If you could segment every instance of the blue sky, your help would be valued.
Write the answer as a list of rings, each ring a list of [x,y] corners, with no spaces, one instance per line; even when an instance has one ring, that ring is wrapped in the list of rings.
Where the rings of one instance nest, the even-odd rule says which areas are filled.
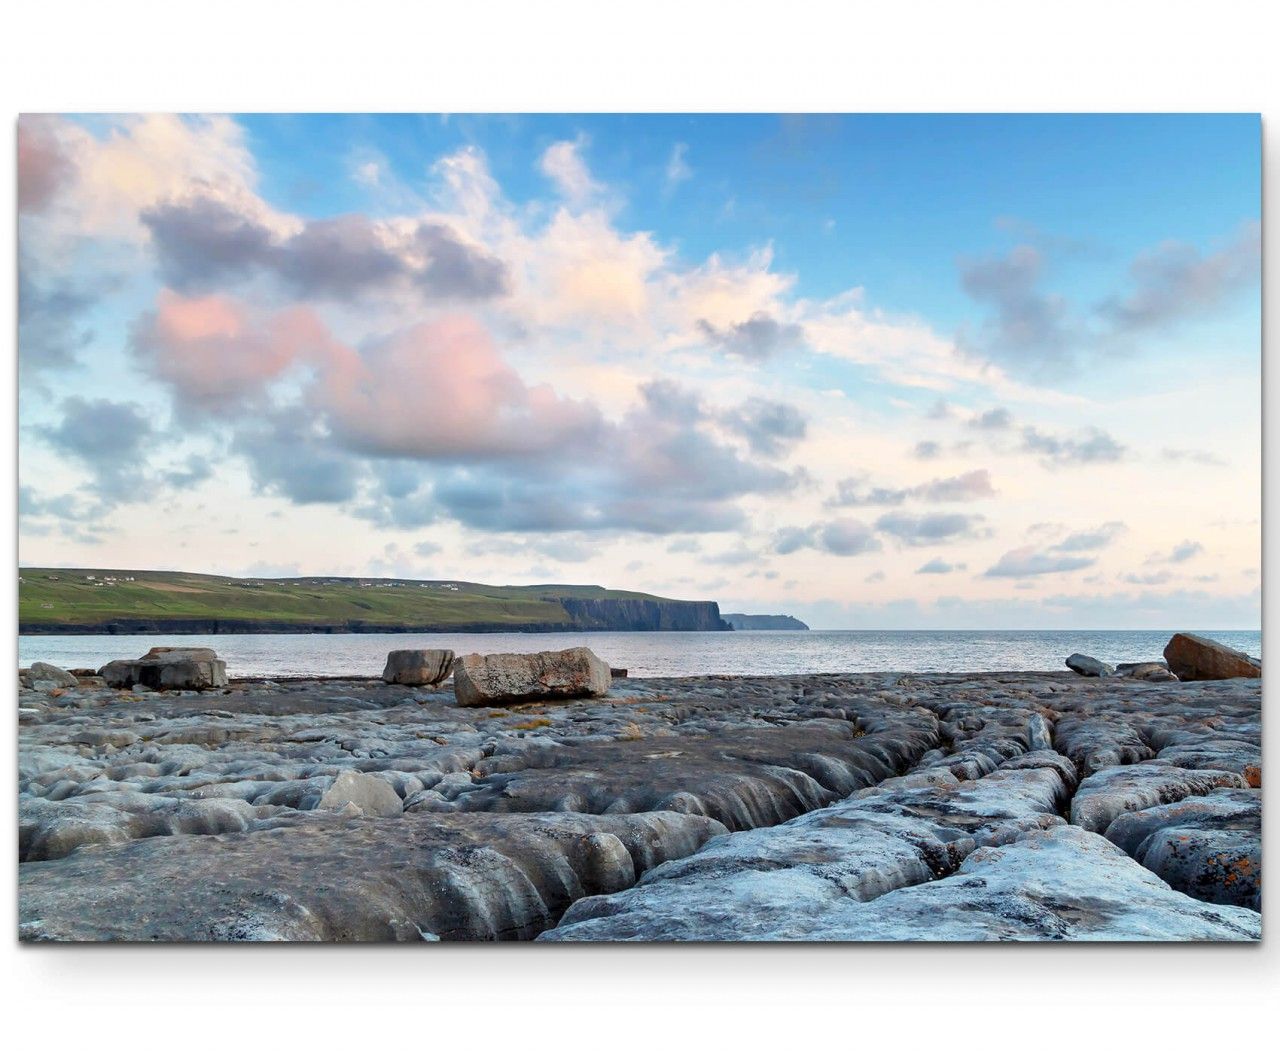
[[[498,581],[583,581],[721,600],[728,609],[790,611],[823,626],[1257,626],[1260,582],[1260,122],[1256,115],[486,116],[462,115],[28,118],[20,123],[20,559],[25,563],[276,573],[388,574]]]

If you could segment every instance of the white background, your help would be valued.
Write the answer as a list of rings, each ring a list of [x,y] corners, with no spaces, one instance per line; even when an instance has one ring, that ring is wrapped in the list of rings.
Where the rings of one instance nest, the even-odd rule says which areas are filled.
[[[3,165],[5,240],[13,247],[13,117],[20,111],[540,111],[1223,110],[1279,113],[1275,30],[1262,3],[1111,2],[762,2],[428,3],[237,0],[214,2],[45,2],[5,14],[0,72],[8,155]],[[111,1049],[123,1045],[178,1051],[376,1049],[398,1041],[419,1049],[491,1050],[505,1044],[609,1051],[700,1049],[1025,1050],[1251,1049],[1260,1046],[1264,1021],[1275,1037],[1280,979],[1274,940],[1260,947],[597,947],[18,947],[13,871],[7,871],[8,940],[0,989],[15,1050]],[[5,442],[14,442],[13,299],[1,303],[8,350]],[[0,638],[14,642],[16,544],[12,536]],[[14,456],[1,459],[6,530],[13,531]],[[12,251],[2,256],[6,291],[16,290]],[[12,788],[15,750],[10,739],[2,755]],[[1274,267],[1265,276],[1267,307],[1276,304]],[[15,846],[14,813],[6,809],[3,837]],[[1268,187],[1274,190],[1275,150],[1267,147]],[[1268,539],[1280,521],[1265,503]]]

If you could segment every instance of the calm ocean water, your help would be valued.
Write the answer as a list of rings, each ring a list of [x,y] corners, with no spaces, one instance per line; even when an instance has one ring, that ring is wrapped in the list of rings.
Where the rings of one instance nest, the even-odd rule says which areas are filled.
[[[115,658],[137,657],[154,645],[212,646],[227,661],[230,676],[380,675],[388,650],[413,647],[450,648],[458,652],[526,652],[586,646],[613,666],[627,668],[632,676],[673,676],[715,673],[764,675],[827,672],[906,671],[1063,670],[1065,657],[1076,650],[1111,663],[1159,659],[1172,631],[777,631],[773,632],[401,634],[154,636],[20,636],[19,665],[43,660],[67,668],[98,667]],[[1254,656],[1262,656],[1260,631],[1218,631],[1196,631]]]

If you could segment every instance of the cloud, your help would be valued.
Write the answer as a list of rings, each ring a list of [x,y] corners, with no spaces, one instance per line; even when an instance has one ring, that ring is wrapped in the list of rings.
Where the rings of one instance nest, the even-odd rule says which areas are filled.
[[[1133,288],[1124,296],[1111,298],[1102,305],[1101,313],[1123,333],[1162,328],[1176,321],[1208,312],[1239,291],[1257,288],[1261,273],[1261,224],[1254,221],[1243,226],[1231,241],[1218,251],[1204,254],[1191,245],[1170,240],[1140,254],[1130,266]]]
[[[1129,290],[1109,296],[1092,308],[1075,307],[1062,296],[1041,291],[1040,285],[1049,261],[1039,246],[1020,244],[1004,255],[960,261],[960,283],[971,298],[993,311],[974,333],[961,331],[960,344],[969,352],[1027,373],[1060,374],[1073,365],[1080,352],[1124,348],[1126,339],[1138,333],[1167,328],[1174,323],[1212,312],[1241,291],[1257,289],[1261,272],[1261,224],[1255,220],[1244,225],[1222,248],[1206,254],[1186,243],[1170,240],[1141,252],[1131,261]]]
[[[602,193],[604,187],[594,180],[582,156],[582,151],[587,144],[586,136],[579,136],[576,140],[555,142],[547,148],[540,159],[539,166],[542,173],[550,179],[563,197],[576,204],[580,204]]]
[[[912,456],[920,460],[930,460],[935,459],[941,455],[941,447],[939,443],[935,441],[918,441],[912,450]]]
[[[759,554],[744,546],[740,546],[720,553],[704,557],[702,562],[721,566],[740,566],[759,562],[760,558]]]
[[[1098,550],[1106,547],[1127,530],[1126,525],[1118,521],[1111,521],[1093,529],[1073,533],[1050,548],[1056,552],[1077,552]]]
[[[364,295],[385,293],[390,288],[413,290],[428,299],[481,300],[502,296],[511,290],[508,266],[484,249],[465,241],[453,227],[439,221],[379,222],[358,213],[303,221],[269,217],[266,208],[256,201],[230,201],[198,192],[181,199],[167,200],[142,211],[141,220],[150,232],[163,280],[179,291],[210,289],[225,281],[247,281],[261,272],[272,276],[291,294],[307,298],[354,299]]]
[[[1003,407],[995,407],[975,417],[969,421],[969,427],[986,431],[993,431],[1006,430],[1012,427],[1013,420],[1012,415],[1008,409]]]
[[[415,326],[358,351],[340,344],[332,345],[329,359],[322,364],[312,399],[325,413],[333,431],[351,448],[372,456],[454,460],[505,458],[527,460],[596,442],[603,427],[599,410],[589,403],[562,398],[549,385],[527,385],[500,356],[488,332],[472,318],[458,314]]]
[[[94,335],[86,318],[100,300],[102,289],[93,289],[65,277],[56,276],[49,280],[40,275],[41,268],[20,251],[18,282],[18,342],[19,362],[24,373],[33,374],[67,369],[78,364],[79,353],[89,345]]]
[[[798,345],[803,340],[804,332],[799,324],[781,322],[765,311],[756,311],[748,320],[724,327],[717,327],[703,317],[697,321],[698,330],[709,343],[745,360],[759,362]]]
[[[1048,467],[1089,464],[1101,464],[1118,462],[1125,456],[1126,448],[1103,430],[1096,428],[1087,428],[1075,437],[1054,435],[1041,432],[1031,425],[1023,429],[1022,450],[1040,455],[1042,462]]]
[[[688,148],[687,144],[681,142],[674,144],[665,169],[665,188],[668,193],[672,192],[678,184],[692,178],[693,172],[686,159]]]
[[[17,127],[17,200],[19,213],[39,212],[48,207],[61,187],[67,183],[74,173],[74,166],[59,136],[57,119],[38,115],[21,115]]]
[[[265,386],[297,362],[323,359],[334,345],[322,323],[308,309],[296,308],[266,316],[256,315],[241,303],[224,296],[185,297],[168,289],[159,292],[155,310],[143,315],[133,327],[131,343],[138,360],[151,374],[171,389],[182,406],[214,413],[240,412],[263,395]]]
[[[776,533],[773,540],[774,551],[780,555],[786,555],[804,548],[813,548],[836,556],[853,556],[881,550],[882,544],[869,527],[861,522],[853,519],[841,518],[830,521],[812,524],[808,527],[786,528]]]
[[[150,371],[172,388],[179,402],[215,415],[235,429],[234,451],[249,459],[256,488],[300,503],[353,501],[367,462],[403,461],[437,466],[429,481],[408,486],[385,467],[376,473],[355,513],[381,526],[410,529],[444,516],[484,530],[583,530],[630,529],[650,533],[731,529],[742,522],[740,497],[789,491],[801,476],[749,460],[715,437],[718,425],[745,436],[753,452],[777,453],[804,431],[794,407],[752,399],[724,415],[704,406],[696,393],[668,380],[641,385],[639,402],[619,420],[610,420],[591,401],[567,399],[545,384],[528,385],[501,356],[487,330],[467,315],[444,315],[356,349],[334,338],[314,313],[302,307],[261,316],[224,297],[187,297],[167,292],[134,331],[137,354]],[[267,385],[294,376],[301,402],[269,404],[261,400]]]
[[[983,533],[980,526],[985,518],[975,515],[953,514],[928,514],[920,516],[898,513],[882,515],[875,523],[877,529],[894,537],[906,545],[915,547],[937,544],[965,538],[980,537]]]
[[[847,556],[880,550],[882,546],[867,527],[859,521],[848,519],[837,519],[822,526],[818,531],[817,542],[819,548],[834,555]]]
[[[987,469],[969,471],[959,476],[935,479],[915,486],[903,488],[873,488],[865,491],[861,489],[862,479],[857,476],[838,481],[836,497],[827,503],[832,507],[883,506],[898,506],[910,499],[931,503],[965,502],[985,499],[996,495]]]
[[[242,426],[235,437],[232,450],[245,457],[250,467],[253,484],[258,492],[282,497],[298,505],[343,503],[355,498],[359,476],[358,466],[347,454],[334,449],[324,427],[301,407],[276,411]]]
[[[1169,462],[1178,463],[1188,462],[1215,467],[1221,467],[1227,464],[1226,460],[1211,452],[1192,449],[1164,448],[1161,452],[1162,459]]]
[[[1122,576],[1122,580],[1132,584],[1148,586],[1153,585],[1162,585],[1172,580],[1173,576],[1169,571],[1163,570],[1158,572],[1144,573],[1128,573]]]
[[[1154,553],[1146,559],[1146,564],[1163,563],[1178,564],[1187,562],[1205,553],[1205,548],[1201,543],[1190,540],[1185,540],[1167,553]]]
[[[786,452],[789,447],[805,437],[807,430],[807,420],[797,408],[787,403],[753,397],[723,415],[721,419],[726,428],[746,439],[752,452],[761,456],[776,457]]]
[[[948,574],[957,571],[965,570],[967,565],[962,563],[954,565],[939,558],[934,558],[917,569],[916,574],[926,575],[937,574]]]
[[[145,462],[153,431],[147,414],[136,404],[72,396],[62,401],[60,423],[42,428],[39,432],[52,448],[85,466],[94,477],[94,488],[103,499],[111,502],[137,500],[146,497]]]
[[[186,488],[195,486],[211,478],[214,473],[214,467],[208,459],[200,455],[193,455],[188,458],[183,466],[173,468],[165,472],[163,477],[170,486],[178,488]]]
[[[962,260],[960,264],[961,285],[970,298],[994,309],[994,315],[983,324],[977,336],[977,347],[986,357],[1034,372],[1045,366],[1059,367],[1065,363],[1075,338],[1068,304],[1062,297],[1040,293],[1038,286],[1045,268],[1045,258],[1039,249],[1025,244],[1014,247],[1006,256]]]
[[[1090,557],[1048,554],[1029,546],[1007,551],[994,565],[985,572],[985,577],[1004,577],[1021,578],[1073,571],[1093,566],[1095,560]]]

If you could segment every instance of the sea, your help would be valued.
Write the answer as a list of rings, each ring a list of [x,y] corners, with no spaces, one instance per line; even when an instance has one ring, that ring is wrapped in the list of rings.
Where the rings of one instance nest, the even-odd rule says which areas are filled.
[[[1077,651],[1110,663],[1158,660],[1173,631],[1025,630],[977,631],[901,631],[592,632],[449,634],[229,634],[202,637],[179,635],[35,635],[18,637],[19,666],[42,660],[66,668],[98,668],[113,659],[138,657],[156,645],[210,646],[226,661],[230,677],[380,676],[388,650],[407,648],[447,648],[459,653],[529,652],[586,646],[614,667],[627,669],[630,676],[647,677],[716,674],[761,675],[894,671],[945,672],[1002,671],[1063,671],[1065,657]],[[1261,631],[1196,631],[1255,657],[1261,657]]]

